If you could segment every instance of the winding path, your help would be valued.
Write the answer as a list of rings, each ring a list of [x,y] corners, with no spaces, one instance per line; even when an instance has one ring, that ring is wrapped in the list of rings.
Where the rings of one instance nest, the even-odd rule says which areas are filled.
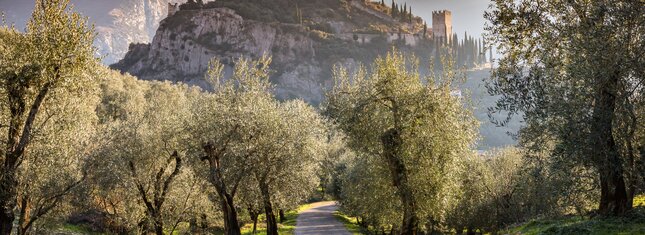
[[[296,235],[329,235],[327,234],[336,235],[352,235],[347,230],[342,222],[338,221],[334,216],[333,213],[338,209],[334,201],[329,202],[324,202],[314,203],[311,208],[301,212],[297,218],[297,222],[295,232]]]

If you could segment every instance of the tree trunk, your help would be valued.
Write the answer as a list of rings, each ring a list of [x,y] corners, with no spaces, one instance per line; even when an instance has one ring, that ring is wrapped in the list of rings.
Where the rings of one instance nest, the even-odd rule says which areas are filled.
[[[30,217],[31,213],[31,209],[29,204],[29,197],[26,195],[21,195],[19,203],[20,211],[18,215],[18,223],[17,234],[19,235],[23,235],[28,234],[30,228],[32,223],[30,219],[27,218]]]
[[[226,146],[223,147],[224,149],[217,149],[214,144],[209,142],[203,146],[206,156],[201,158],[203,160],[207,160],[209,164],[210,172],[209,182],[215,187],[220,203],[221,209],[224,217],[225,235],[240,235],[241,233],[240,227],[237,216],[237,213],[234,202],[234,195],[239,181],[233,185],[233,189],[229,192],[227,188],[226,184],[223,180],[222,171],[220,161],[221,155]]]
[[[3,168],[4,172],[0,173],[0,235],[8,235],[12,233],[13,227],[13,222],[15,219],[14,209],[16,206],[16,183],[17,183],[14,179],[15,175],[14,175],[12,170],[4,170],[7,168]]]
[[[273,212],[272,204],[270,198],[269,186],[262,180],[260,180],[259,183],[260,188],[263,198],[263,202],[265,211],[266,219],[266,234],[269,235],[278,235],[278,231],[277,222],[275,216]]]
[[[404,163],[400,157],[402,151],[401,146],[402,144],[401,133],[397,130],[393,128],[384,133],[381,137],[382,144],[384,149],[384,156],[387,161],[392,176],[393,184],[397,189],[403,208],[403,220],[400,234],[405,235],[416,235],[418,231],[418,218],[416,214],[416,202],[408,183],[408,173]]]
[[[622,170],[602,169],[600,173],[601,189],[601,199],[599,207],[599,213],[602,215],[620,215],[631,209],[625,186],[624,178],[622,174]],[[617,168],[616,164],[611,164],[610,162],[609,166],[613,165]]]
[[[601,198],[598,212],[602,215],[621,215],[630,209],[628,199],[624,177],[624,171],[623,166],[615,141],[613,134],[613,123],[616,101],[615,92],[618,81],[617,75],[611,78],[601,87],[595,103],[592,119],[591,138],[591,154],[598,168],[600,176],[601,192]]]
[[[234,203],[233,202],[233,198],[227,195],[221,195],[220,198],[221,203],[220,203],[222,211],[224,215],[225,229],[225,235],[240,235],[241,232]]]
[[[163,235],[163,220],[162,222],[160,218],[157,218],[161,216],[159,215],[158,214],[154,220],[155,222],[154,226],[155,228],[155,234],[158,235]]]
[[[191,234],[196,234],[200,232],[202,232],[198,229],[197,220],[193,215],[189,221],[189,230]]]
[[[200,228],[202,232],[207,230],[208,228],[208,222],[207,218],[208,218],[206,214],[202,214],[201,217],[201,219]]]
[[[250,218],[253,222],[253,234],[256,234],[257,232],[257,221],[259,216],[259,212],[257,212],[251,207],[248,208]]]
[[[286,221],[286,217],[283,209],[280,209],[279,211],[279,215],[280,223],[284,223]]]

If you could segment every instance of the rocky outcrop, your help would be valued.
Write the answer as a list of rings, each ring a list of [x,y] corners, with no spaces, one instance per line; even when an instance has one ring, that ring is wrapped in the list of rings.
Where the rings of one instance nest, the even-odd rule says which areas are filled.
[[[206,83],[202,79],[207,69],[208,64],[212,57],[216,57],[227,66],[226,72],[230,74],[236,59],[242,57],[257,58],[263,55],[271,55],[273,60],[273,66],[276,70],[272,79],[279,84],[276,89],[276,94],[281,98],[288,98],[303,97],[310,101],[319,101],[323,97],[319,78],[322,70],[315,62],[314,40],[305,29],[297,25],[268,23],[245,20],[231,9],[223,8],[189,11],[180,11],[174,16],[163,21],[161,26],[153,40],[149,45],[132,45],[129,52],[124,59],[111,67],[136,75],[141,79],[152,80],[170,80],[199,85],[205,87]]]
[[[277,97],[281,99],[301,98],[315,104],[323,100],[324,92],[332,83],[331,75],[332,67],[337,64],[348,66],[362,62],[367,64],[377,56],[385,53],[396,40],[390,40],[391,33],[376,35],[368,42],[359,42],[354,39],[349,39],[302,24],[278,22],[267,22],[243,18],[236,11],[226,7],[199,9],[183,9],[162,21],[150,45],[133,45],[123,59],[111,67],[146,80],[168,80],[197,85],[208,89],[207,84],[203,78],[210,60],[214,57],[218,59],[226,66],[225,71],[229,76],[236,60],[241,57],[256,58],[267,54],[273,58],[271,81],[276,84],[275,92]],[[343,22],[344,28],[357,28],[350,22]],[[431,55],[430,47],[420,47],[425,54]],[[406,46],[406,41],[401,39],[401,45]],[[373,17],[369,13],[362,17]]]
[[[104,64],[112,64],[123,58],[127,51],[130,43],[148,43],[152,40],[160,22],[167,16],[168,3],[184,2],[187,0],[71,0],[74,10],[80,13],[84,16],[88,17],[90,23],[94,24],[97,33],[95,44],[98,50],[98,56],[101,56]],[[7,13],[7,20],[18,28],[23,29],[31,14],[30,13],[33,9],[34,1],[14,0],[12,1],[0,1],[0,12]]]
[[[104,63],[110,64],[122,59],[128,51],[128,45],[131,43],[147,43],[151,41],[159,25],[159,22],[166,17],[168,4],[170,2],[178,2],[181,0],[128,0],[124,1],[111,1],[113,6],[105,8],[107,17],[98,17],[99,21],[95,21],[96,26],[97,36],[95,44],[99,50],[99,54],[103,56]]]

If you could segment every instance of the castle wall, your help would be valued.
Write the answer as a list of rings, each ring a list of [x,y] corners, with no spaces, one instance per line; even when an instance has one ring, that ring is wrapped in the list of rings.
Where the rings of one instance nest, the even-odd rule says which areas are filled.
[[[432,16],[432,29],[433,37],[437,39],[441,38],[447,41],[450,41],[453,33],[452,28],[452,17],[451,12],[446,10],[440,11],[433,11]]]

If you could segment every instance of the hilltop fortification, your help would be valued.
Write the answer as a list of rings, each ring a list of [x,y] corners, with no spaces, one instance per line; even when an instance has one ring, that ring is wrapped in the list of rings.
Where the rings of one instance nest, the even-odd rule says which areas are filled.
[[[452,27],[452,13],[447,10],[442,10],[440,11],[432,11],[432,31],[433,37],[437,40],[441,40],[449,43],[453,34]]]

